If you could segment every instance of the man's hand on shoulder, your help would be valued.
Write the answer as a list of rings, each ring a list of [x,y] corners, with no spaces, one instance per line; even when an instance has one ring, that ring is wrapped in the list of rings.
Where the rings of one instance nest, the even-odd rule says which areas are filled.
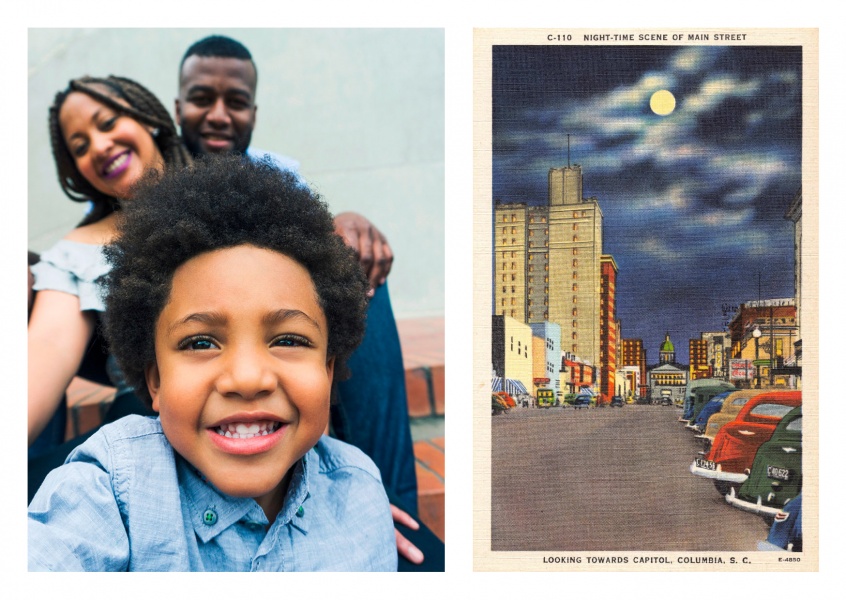
[[[366,217],[353,212],[345,212],[337,215],[334,220],[335,232],[344,239],[345,243],[354,250],[373,288],[383,285],[391,269],[394,256],[386,238]]]

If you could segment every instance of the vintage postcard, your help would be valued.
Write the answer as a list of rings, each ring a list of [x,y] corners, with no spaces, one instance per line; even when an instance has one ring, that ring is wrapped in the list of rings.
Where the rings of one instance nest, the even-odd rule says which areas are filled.
[[[745,29],[478,30],[474,31],[474,257],[474,569],[485,571],[818,571],[818,30]]]

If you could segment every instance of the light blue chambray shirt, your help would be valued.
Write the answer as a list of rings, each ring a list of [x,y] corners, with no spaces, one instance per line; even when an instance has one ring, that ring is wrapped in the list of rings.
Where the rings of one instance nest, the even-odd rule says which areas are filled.
[[[355,447],[325,436],[296,464],[282,510],[271,526],[261,507],[251,498],[236,498],[219,493],[192,466],[175,453],[165,437],[158,418],[130,416],[106,426],[71,453],[65,464],[48,475],[29,507],[29,571],[396,571],[397,553],[390,507],[377,469],[370,459]]]

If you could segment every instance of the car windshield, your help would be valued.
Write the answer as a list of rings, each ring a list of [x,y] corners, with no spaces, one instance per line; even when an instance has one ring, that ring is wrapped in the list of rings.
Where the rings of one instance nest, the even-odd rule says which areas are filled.
[[[763,403],[751,409],[750,416],[760,417],[758,416],[771,417],[783,417],[795,407],[781,404]]]

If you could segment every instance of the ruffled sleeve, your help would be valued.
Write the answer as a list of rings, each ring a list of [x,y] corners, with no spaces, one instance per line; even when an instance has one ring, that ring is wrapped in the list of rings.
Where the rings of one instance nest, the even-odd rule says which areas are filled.
[[[101,312],[105,310],[102,294],[103,290],[97,279],[108,272],[110,267],[102,253],[103,246],[74,242],[65,240],[61,240],[41,254],[40,262],[30,267],[35,278],[34,290],[51,290],[65,292],[79,297],[81,310],[93,310]]]

